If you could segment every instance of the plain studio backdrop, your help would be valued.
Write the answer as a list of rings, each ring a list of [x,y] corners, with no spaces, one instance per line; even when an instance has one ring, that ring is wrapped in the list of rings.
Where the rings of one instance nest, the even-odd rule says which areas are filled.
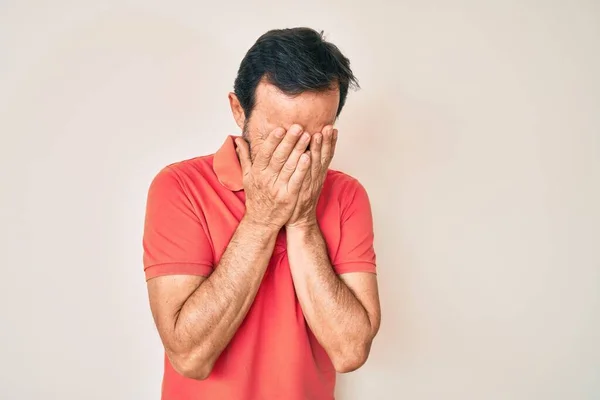
[[[360,371],[340,377],[337,396],[341,400],[481,400],[590,400],[600,398],[600,4],[593,1],[314,1],[294,2],[238,1],[231,2],[67,1],[0,1],[0,190],[0,361],[0,399],[120,400],[159,399],[163,351],[149,309],[141,260],[141,241],[147,188],[154,175],[168,163],[214,152],[228,134],[237,133],[227,101],[240,60],[259,35],[272,28],[307,26],[320,30],[350,58],[363,90],[351,93],[339,121],[340,139],[334,167],[358,177],[370,193],[374,213],[383,323],[367,364]]]

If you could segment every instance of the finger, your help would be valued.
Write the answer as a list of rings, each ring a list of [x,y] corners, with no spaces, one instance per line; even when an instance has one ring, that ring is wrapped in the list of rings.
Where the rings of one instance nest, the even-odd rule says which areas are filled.
[[[303,185],[305,178],[310,168],[310,157],[307,153],[303,153],[300,157],[297,166],[288,183],[288,192],[294,194],[299,194],[300,190]]]
[[[328,165],[329,163],[328,161],[330,158],[332,151],[333,128],[330,124],[323,129],[323,142],[320,157],[321,155],[320,164],[323,165]]]
[[[311,165],[306,173],[302,184],[300,190],[301,194],[305,193],[310,196],[311,191],[312,177],[311,171],[312,165],[312,159],[311,161]],[[309,157],[311,156],[310,152],[306,152]]]
[[[296,169],[299,159],[306,150],[311,138],[308,133],[304,132],[296,144],[288,158],[285,162],[278,175],[277,182],[287,183]]]
[[[279,127],[270,132],[267,137],[261,145],[259,150],[254,161],[254,165],[261,170],[266,168],[269,164],[272,155],[274,151],[284,138],[286,132],[284,128]]]
[[[311,161],[311,175],[317,177],[321,166],[321,156],[323,140],[323,136],[322,133],[317,133],[312,136],[310,147]]]
[[[329,162],[327,163],[326,168],[328,168],[334,156],[337,144],[338,136],[338,131],[337,129],[333,129],[332,138],[332,143],[331,150],[329,158]]]
[[[242,169],[243,176],[249,172],[252,165],[250,155],[250,151],[248,143],[242,138],[236,138],[235,141],[236,147],[236,151],[238,155]]]
[[[279,173],[287,160],[302,134],[303,130],[300,125],[294,124],[289,128],[284,137],[272,154],[269,164],[269,168],[275,173]]]

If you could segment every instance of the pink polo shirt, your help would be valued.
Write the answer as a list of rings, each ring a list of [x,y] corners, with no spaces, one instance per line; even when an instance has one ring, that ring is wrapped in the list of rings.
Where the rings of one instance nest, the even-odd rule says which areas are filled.
[[[285,231],[281,230],[273,254],[254,302],[242,324],[216,363],[210,376],[202,381],[185,378],[175,371],[165,355],[162,400],[333,400],[336,373],[330,359],[309,328],[295,293],[287,255]],[[147,280],[159,276],[177,274],[209,276],[218,263],[245,211],[245,201],[240,164],[235,151],[234,137],[228,137],[216,154],[196,158],[171,165],[162,170],[153,181],[149,191],[143,242],[145,275]],[[376,273],[371,210],[366,192],[357,180],[343,173],[330,170],[326,178],[317,210],[318,221],[326,243],[334,270],[339,274],[362,271]]]

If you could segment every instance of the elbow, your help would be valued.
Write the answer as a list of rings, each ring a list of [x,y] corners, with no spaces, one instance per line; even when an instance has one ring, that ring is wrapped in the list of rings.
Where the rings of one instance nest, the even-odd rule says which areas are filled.
[[[188,353],[189,354],[173,354],[169,355],[169,360],[174,370],[185,378],[197,380],[204,380],[208,378],[212,371],[214,364],[206,361],[196,355]]]
[[[186,378],[201,381],[207,379],[210,375],[212,368],[203,366],[199,367],[188,368],[185,366],[175,367],[174,365],[174,369],[181,375]]]
[[[348,351],[342,352],[335,357],[332,358],[332,362],[334,367],[337,372],[342,374],[352,372],[358,369],[364,365],[367,361],[370,349],[370,343],[364,345],[356,346]]]

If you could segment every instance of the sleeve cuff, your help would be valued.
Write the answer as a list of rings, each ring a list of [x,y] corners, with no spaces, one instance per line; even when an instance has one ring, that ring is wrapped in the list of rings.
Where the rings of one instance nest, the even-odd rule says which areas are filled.
[[[163,264],[158,264],[149,266],[144,269],[146,281],[156,277],[170,275],[183,275],[208,276],[212,273],[213,269],[211,265],[204,264],[182,263],[167,263]]]
[[[369,262],[344,262],[346,263],[337,264],[333,266],[335,272],[339,275],[347,273],[358,272],[364,272],[376,274],[376,264]]]

